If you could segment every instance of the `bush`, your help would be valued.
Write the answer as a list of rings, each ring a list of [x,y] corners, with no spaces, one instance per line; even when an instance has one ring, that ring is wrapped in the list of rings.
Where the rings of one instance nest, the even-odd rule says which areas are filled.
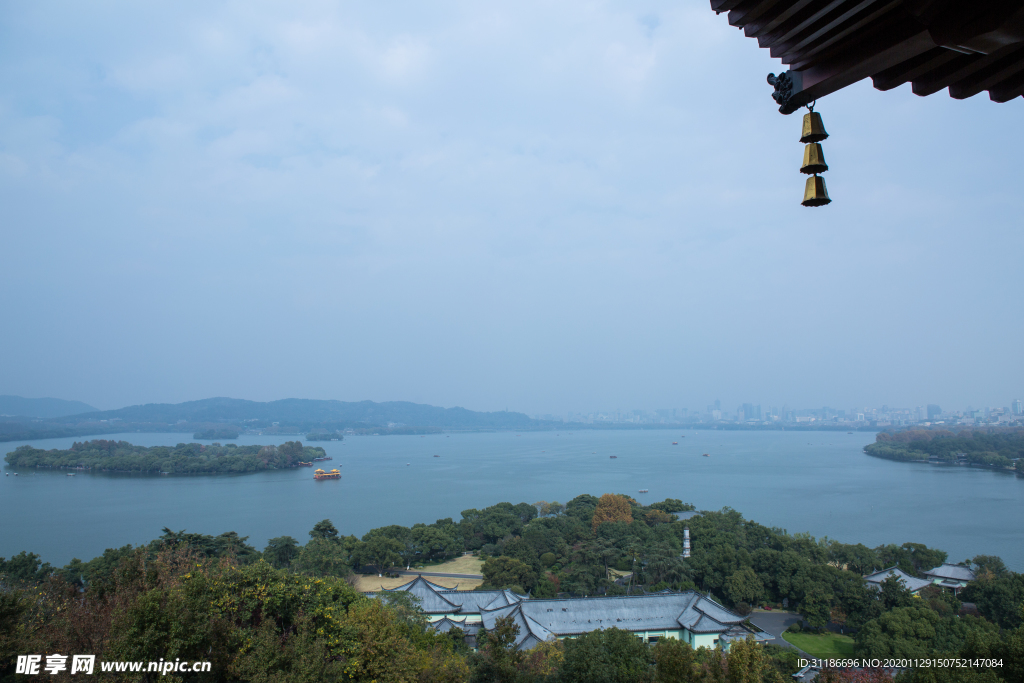
[[[553,553],[549,552],[545,552],[539,557],[540,561],[544,567],[549,568],[554,565],[557,560],[557,556]]]
[[[785,630],[788,632],[794,633],[798,633],[803,630],[800,622],[794,622]]]
[[[742,601],[735,603],[735,611],[742,616],[745,616],[751,613],[752,609],[750,605],[747,602]]]

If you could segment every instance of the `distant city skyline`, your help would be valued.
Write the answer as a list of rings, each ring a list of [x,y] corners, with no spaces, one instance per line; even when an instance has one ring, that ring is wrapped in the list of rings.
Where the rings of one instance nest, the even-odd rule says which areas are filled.
[[[859,406],[840,408],[827,405],[819,407],[796,407],[785,404],[765,404],[745,402],[733,408],[718,398],[702,407],[682,408],[639,408],[590,411],[533,412],[506,405],[505,410],[522,413],[539,420],[587,423],[685,424],[693,423],[754,424],[787,423],[795,424],[832,422],[862,426],[880,426],[948,423],[955,424],[1024,424],[1024,401],[1015,398],[1001,406],[991,404],[980,406],[949,407],[945,409],[938,404],[930,403],[909,407],[899,407],[886,404],[879,406]],[[492,412],[461,404],[450,405],[428,404],[446,408],[459,407],[482,412]],[[21,398],[71,400],[63,397],[45,396],[25,396]],[[128,405],[104,407],[93,406],[100,410],[120,409]],[[151,403],[182,403],[162,401],[146,401],[136,405]],[[302,395],[282,398],[309,398]]]
[[[794,408],[783,406],[743,403],[734,410],[723,410],[720,399],[702,409],[672,408],[601,411],[582,413],[569,411],[562,414],[547,413],[530,415],[537,419],[583,423],[689,424],[696,423],[753,424],[788,423],[792,424],[831,423],[859,426],[898,426],[948,424],[967,425],[993,424],[1016,425],[1024,424],[1024,402],[1016,398],[1003,407],[990,406],[943,410],[937,403],[907,408],[889,406],[873,407],[834,408],[829,406],[817,408]]]

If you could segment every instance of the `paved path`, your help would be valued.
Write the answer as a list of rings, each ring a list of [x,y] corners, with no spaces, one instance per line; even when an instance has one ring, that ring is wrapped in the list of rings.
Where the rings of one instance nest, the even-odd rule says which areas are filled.
[[[782,634],[789,625],[803,621],[799,614],[783,611],[770,611],[755,610],[748,616],[751,623],[774,636],[775,640],[770,642],[779,646],[796,650],[804,659],[811,659],[810,655],[783,639]],[[816,678],[816,672],[812,672],[798,680],[804,683],[808,683]]]
[[[438,573],[440,572],[414,571],[399,570],[395,569],[389,573],[392,573],[409,576],[421,575],[425,577],[440,577],[451,578],[474,579],[483,579],[483,574]]]

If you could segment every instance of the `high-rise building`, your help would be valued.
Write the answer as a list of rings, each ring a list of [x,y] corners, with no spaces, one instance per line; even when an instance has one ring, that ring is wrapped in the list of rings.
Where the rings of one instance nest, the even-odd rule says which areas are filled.
[[[931,420],[941,415],[941,409],[939,405],[933,404],[927,404],[927,419]]]
[[[1012,410],[1013,414],[1019,416],[1024,414],[1024,403],[1019,399],[1015,399],[1012,403]]]
[[[754,405],[747,403],[742,406],[743,420],[761,420],[761,405]]]

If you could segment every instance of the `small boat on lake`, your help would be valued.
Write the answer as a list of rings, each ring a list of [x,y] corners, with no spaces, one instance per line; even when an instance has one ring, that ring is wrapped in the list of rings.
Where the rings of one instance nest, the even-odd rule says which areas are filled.
[[[649,491],[649,489],[641,489],[637,492],[642,493],[648,493]]]
[[[672,445],[678,445],[678,442],[672,442]]]
[[[433,457],[437,458],[441,457],[437,454],[434,454]]]
[[[66,476],[71,477],[76,476],[75,473],[67,473]]]
[[[609,458],[612,459],[617,459],[617,456],[615,455],[610,455]]]
[[[701,454],[704,456],[702,457],[710,457],[708,453]]]

